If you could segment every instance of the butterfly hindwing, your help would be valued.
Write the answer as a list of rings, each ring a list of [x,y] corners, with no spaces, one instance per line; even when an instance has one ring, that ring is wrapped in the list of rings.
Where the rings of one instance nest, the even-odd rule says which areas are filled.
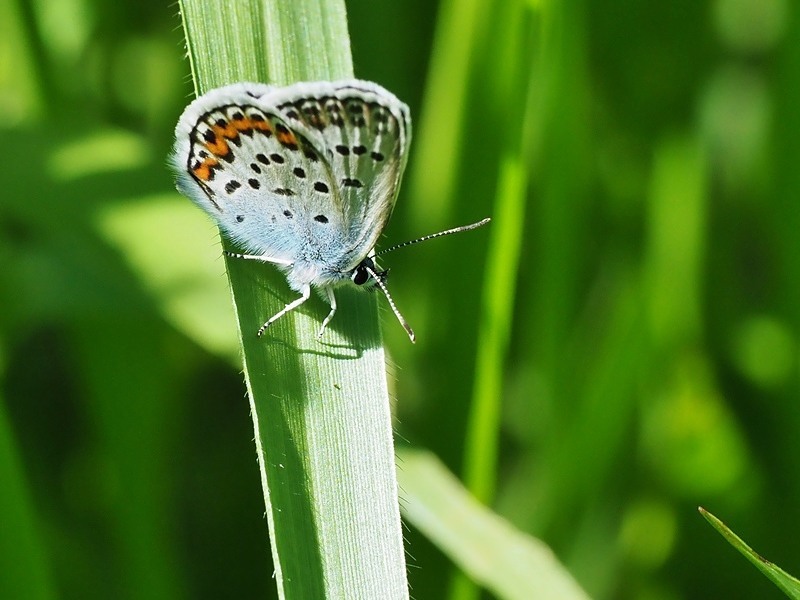
[[[343,262],[353,267],[371,251],[391,215],[406,161],[410,139],[410,119],[407,107],[388,91],[370,82],[354,80],[328,83],[298,84],[286,89],[287,100],[280,105],[281,112],[298,123],[301,129],[309,132],[315,146],[324,149],[333,174],[347,224],[342,241]]]

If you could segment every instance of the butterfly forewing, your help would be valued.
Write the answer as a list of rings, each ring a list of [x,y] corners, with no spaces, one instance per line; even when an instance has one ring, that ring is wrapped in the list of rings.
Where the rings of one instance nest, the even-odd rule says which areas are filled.
[[[187,109],[178,126],[186,130],[187,146],[176,148],[176,161],[181,170],[180,188],[210,214],[227,234],[249,251],[291,262],[308,246],[323,248],[331,245],[331,233],[345,228],[344,212],[340,199],[333,191],[334,180],[322,149],[316,147],[308,138],[307,132],[298,131],[269,99],[277,88],[256,84],[235,84],[201,97]]]

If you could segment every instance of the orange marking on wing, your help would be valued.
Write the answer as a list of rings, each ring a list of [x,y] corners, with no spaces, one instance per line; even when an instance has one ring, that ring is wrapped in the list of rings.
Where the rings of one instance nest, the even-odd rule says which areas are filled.
[[[204,181],[209,181],[211,178],[213,169],[219,165],[218,161],[216,159],[209,157],[201,164],[192,171],[196,177]]]
[[[236,121],[228,121],[223,128],[218,125],[214,125],[214,130],[217,135],[221,135],[228,139],[232,139],[238,136],[238,129]]]
[[[270,132],[272,131],[272,127],[270,123],[266,121],[260,120],[262,121],[256,120],[252,122],[254,128],[263,131]]]
[[[205,142],[205,147],[213,154],[220,157],[228,155],[230,151],[229,146],[225,138],[218,134],[213,142]],[[215,132],[216,134],[216,127]]]
[[[298,142],[294,135],[289,131],[279,131],[277,134],[277,138],[280,143],[284,145],[298,145]]]
[[[273,127],[265,120],[245,119],[241,119],[233,122],[233,124],[238,131],[257,130],[271,132]]]

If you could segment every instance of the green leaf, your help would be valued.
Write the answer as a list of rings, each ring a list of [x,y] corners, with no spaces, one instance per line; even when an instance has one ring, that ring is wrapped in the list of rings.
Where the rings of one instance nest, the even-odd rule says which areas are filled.
[[[759,555],[739,537],[734,533],[721,521],[702,507],[697,508],[701,514],[727,541],[753,564],[770,580],[789,597],[795,599],[800,599],[800,580],[793,577],[774,564]]]
[[[403,449],[398,452],[398,472],[402,491],[404,516],[430,539],[467,574],[499,598],[505,600],[576,600],[589,598],[544,543],[521,532],[475,500],[437,458],[428,452],[420,450]]]
[[[375,296],[350,292],[338,293],[340,308],[321,342],[315,337],[323,314],[321,303],[313,301],[277,321],[264,338],[256,337],[258,326],[296,296],[275,269],[248,261],[226,260],[242,344],[245,376],[254,419],[255,437],[270,530],[277,585],[281,598],[408,598],[398,503],[389,401]],[[282,84],[300,80],[335,79],[353,75],[343,0],[300,0],[281,2],[184,0],[180,3],[195,84],[200,92],[232,81],[255,80]]]

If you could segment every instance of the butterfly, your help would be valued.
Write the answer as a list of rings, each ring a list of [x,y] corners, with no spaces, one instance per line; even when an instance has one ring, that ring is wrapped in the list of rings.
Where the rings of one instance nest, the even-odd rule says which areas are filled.
[[[257,333],[260,337],[272,323],[310,299],[312,286],[320,291],[331,307],[318,332],[320,339],[337,310],[334,288],[344,284],[379,288],[413,343],[415,334],[395,305],[386,285],[387,272],[377,267],[377,255],[436,237],[480,227],[490,219],[419,238],[376,253],[375,245],[391,215],[406,164],[411,136],[411,121],[408,107],[389,91],[374,83],[356,79],[333,82],[306,82],[280,87],[257,83],[238,83],[211,90],[190,103],[178,120],[171,162],[177,175],[177,189],[199,206],[244,253],[225,253],[232,257],[274,264],[285,273],[289,286],[301,295],[262,324]]]

